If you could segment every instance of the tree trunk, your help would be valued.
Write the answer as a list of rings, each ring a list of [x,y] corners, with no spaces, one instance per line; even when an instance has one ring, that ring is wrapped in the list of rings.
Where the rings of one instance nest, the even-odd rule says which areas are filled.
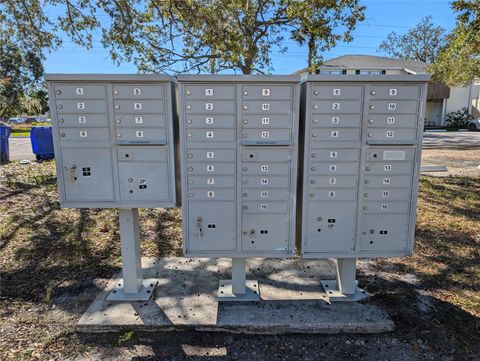
[[[315,41],[314,37],[310,37],[308,41],[308,72],[310,73],[314,73],[313,64],[313,59],[315,51]]]

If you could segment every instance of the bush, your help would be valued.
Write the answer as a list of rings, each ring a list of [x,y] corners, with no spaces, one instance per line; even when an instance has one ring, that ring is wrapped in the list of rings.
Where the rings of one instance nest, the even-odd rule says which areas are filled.
[[[447,128],[468,128],[468,122],[474,118],[469,114],[468,113],[468,109],[465,107],[461,109],[453,112],[448,113],[446,116],[446,120]]]

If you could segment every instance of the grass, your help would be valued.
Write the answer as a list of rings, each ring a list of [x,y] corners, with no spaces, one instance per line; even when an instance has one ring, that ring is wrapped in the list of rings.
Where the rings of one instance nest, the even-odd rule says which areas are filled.
[[[15,124],[11,126],[11,137],[30,137],[30,131],[32,126],[51,126],[51,124],[50,123],[40,122],[31,122],[33,123],[25,124]]]
[[[53,359],[66,359],[79,354],[89,347],[73,332],[76,322],[97,293],[103,288],[111,275],[120,270],[121,265],[117,214],[117,210],[93,209],[61,209],[58,204],[54,163],[49,162],[25,164],[12,163],[0,167],[0,352],[2,360]],[[393,316],[397,328],[393,336],[402,340],[421,339],[431,349],[443,354],[450,353],[459,358],[477,352],[480,339],[480,178],[424,178],[420,181],[421,190],[419,200],[415,251],[413,257],[373,260],[369,266],[359,270],[360,283],[374,296],[369,302],[381,304]],[[140,213],[142,254],[146,256],[181,256],[181,218],[179,209],[142,209]],[[121,335],[115,345],[127,343],[134,335],[127,333]],[[418,306],[420,302],[428,312],[424,312]]]

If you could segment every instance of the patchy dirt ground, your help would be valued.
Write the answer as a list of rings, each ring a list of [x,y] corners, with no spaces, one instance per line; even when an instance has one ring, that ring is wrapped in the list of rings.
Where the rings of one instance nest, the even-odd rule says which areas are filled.
[[[419,203],[415,252],[412,258],[360,261],[359,281],[373,296],[368,302],[379,304],[389,312],[396,324],[396,331],[391,334],[368,336],[344,335],[340,336],[306,335],[261,336],[214,333],[125,334],[84,337],[74,333],[75,323],[111,275],[120,270],[119,236],[116,210],[87,210],[59,209],[53,162],[44,162],[22,166],[17,163],[0,166],[0,360],[185,360],[339,360],[455,360],[480,358],[480,214],[480,178],[455,177],[439,178],[422,177]],[[141,210],[142,253],[148,256],[172,256],[181,254],[181,227],[180,210]]]
[[[448,167],[448,175],[456,177],[480,177],[480,143],[478,149],[468,149],[464,150],[460,149],[422,149],[422,164],[435,165],[442,165]],[[434,173],[434,175],[438,175],[441,173]]]

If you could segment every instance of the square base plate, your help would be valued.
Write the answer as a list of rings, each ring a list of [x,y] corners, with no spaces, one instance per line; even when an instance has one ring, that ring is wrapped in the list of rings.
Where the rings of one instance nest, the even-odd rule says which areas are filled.
[[[246,292],[243,294],[234,294],[232,291],[232,280],[219,280],[218,297],[218,302],[231,301],[260,301],[260,294],[259,285],[257,280],[246,280]]]
[[[337,286],[337,280],[320,280],[321,283],[325,291],[330,302],[354,301],[359,301],[369,297],[368,293],[363,290],[357,286],[354,294],[344,294],[340,292]],[[359,283],[355,280],[356,285]]]
[[[109,294],[106,299],[108,301],[147,301],[151,298],[158,283],[158,279],[143,279],[142,286],[137,293],[125,293],[123,286],[123,279],[120,279],[113,289]]]

